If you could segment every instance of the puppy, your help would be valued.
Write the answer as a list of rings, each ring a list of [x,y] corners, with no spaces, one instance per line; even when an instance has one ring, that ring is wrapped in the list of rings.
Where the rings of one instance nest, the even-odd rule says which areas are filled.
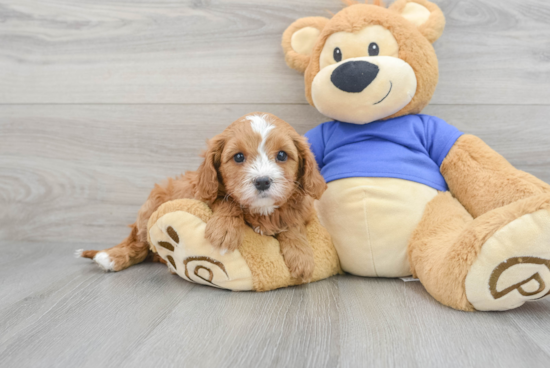
[[[282,254],[292,276],[306,281],[311,278],[314,267],[313,253],[306,236],[306,226],[314,214],[313,199],[319,199],[326,188],[326,183],[320,174],[315,160],[304,137],[300,136],[289,124],[271,114],[254,113],[243,117],[233,123],[223,132],[210,140],[202,163],[197,171],[188,172],[176,179],[169,179],[164,185],[156,185],[139,211],[136,223],[131,226],[131,234],[119,245],[103,251],[83,251],[80,256],[92,259],[107,271],[118,271],[149,258],[154,261],[161,261],[159,257],[150,253],[147,241],[147,224],[150,216],[162,204],[173,199],[193,198],[206,202],[213,209],[213,215],[206,225],[205,235],[212,245],[222,253],[236,250],[242,242],[245,225],[251,226],[257,233],[276,237],[280,244]]]

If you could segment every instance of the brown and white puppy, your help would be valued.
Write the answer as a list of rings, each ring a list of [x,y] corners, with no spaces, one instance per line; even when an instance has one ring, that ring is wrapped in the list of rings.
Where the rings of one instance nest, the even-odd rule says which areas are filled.
[[[313,252],[307,241],[306,226],[314,214],[313,199],[319,199],[327,187],[318,170],[316,163],[305,138],[301,136],[287,123],[271,114],[255,113],[242,117],[233,123],[223,132],[210,140],[202,163],[197,171],[188,172],[176,179],[170,179],[164,184],[155,186],[146,202],[139,211],[136,223],[131,225],[132,231],[128,238],[115,247],[102,251],[84,251],[79,253],[82,257],[91,258],[107,271],[118,271],[145,260],[148,256],[154,260],[161,260],[150,253],[147,241],[147,224],[150,216],[162,204],[173,199],[192,198],[201,200],[211,205],[213,216],[206,225],[205,237],[222,253],[236,250],[242,242],[245,225],[251,226],[257,233],[276,237],[280,243],[281,251],[293,277],[310,280],[314,267]]]

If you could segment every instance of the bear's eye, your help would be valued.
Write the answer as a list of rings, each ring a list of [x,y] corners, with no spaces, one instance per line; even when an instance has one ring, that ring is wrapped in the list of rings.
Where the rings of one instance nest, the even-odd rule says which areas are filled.
[[[245,157],[243,153],[238,153],[234,155],[234,161],[237,163],[241,163],[245,161]]]
[[[379,55],[379,47],[376,42],[375,44],[374,42],[372,43],[370,43],[368,49],[369,56],[375,56]]]
[[[284,162],[286,161],[288,157],[287,153],[283,151],[279,151],[277,155],[277,161]]]
[[[334,50],[333,55],[333,57],[336,62],[340,62],[342,59],[342,53],[340,49],[341,48],[336,47]]]

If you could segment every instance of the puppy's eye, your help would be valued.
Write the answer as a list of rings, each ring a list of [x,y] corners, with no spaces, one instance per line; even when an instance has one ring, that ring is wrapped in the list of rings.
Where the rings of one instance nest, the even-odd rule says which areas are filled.
[[[245,161],[245,157],[243,153],[238,153],[234,155],[234,161],[238,163],[241,163]]]
[[[378,44],[373,42],[374,43],[370,43],[368,49],[369,56],[378,56],[379,54],[379,48]]]
[[[277,155],[277,161],[284,162],[286,161],[288,157],[287,153],[283,151],[279,151]]]
[[[340,62],[342,59],[342,53],[340,49],[341,48],[336,47],[333,52],[333,57],[336,62]]]

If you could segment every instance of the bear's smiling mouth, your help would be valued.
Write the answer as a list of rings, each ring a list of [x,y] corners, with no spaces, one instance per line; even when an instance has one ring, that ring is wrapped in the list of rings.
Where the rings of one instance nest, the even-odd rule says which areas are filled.
[[[382,102],[387,98],[390,93],[392,89],[393,84],[392,83],[390,80],[390,86],[389,90],[385,96],[379,101],[373,104],[374,105],[376,105]]]

